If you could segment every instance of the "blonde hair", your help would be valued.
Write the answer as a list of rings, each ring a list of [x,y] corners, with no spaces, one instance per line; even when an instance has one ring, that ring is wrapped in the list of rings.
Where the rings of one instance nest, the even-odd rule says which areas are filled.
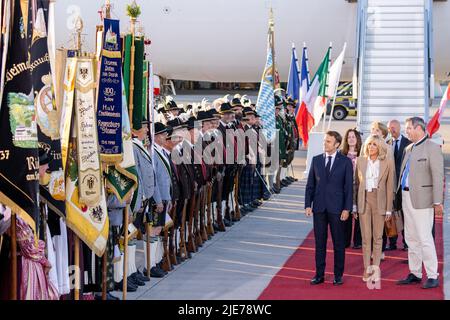
[[[367,139],[364,145],[363,150],[363,155],[367,158],[369,158],[369,144],[374,141],[377,146],[378,150],[378,158],[379,160],[383,160],[386,158],[387,154],[387,145],[382,138],[377,135],[372,135],[367,138]]]
[[[383,123],[378,121],[374,121],[371,126],[371,128],[376,128],[380,130],[382,132],[383,138],[386,138],[388,136],[388,132],[389,132],[387,127],[386,124]]]

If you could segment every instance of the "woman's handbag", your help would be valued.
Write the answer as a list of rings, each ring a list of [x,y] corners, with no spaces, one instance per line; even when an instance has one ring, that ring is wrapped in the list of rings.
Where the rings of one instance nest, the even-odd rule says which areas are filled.
[[[391,215],[391,219],[387,221],[385,221],[385,229],[387,237],[393,237],[397,236],[398,232],[397,231],[396,220],[396,216],[397,215],[393,214]]]

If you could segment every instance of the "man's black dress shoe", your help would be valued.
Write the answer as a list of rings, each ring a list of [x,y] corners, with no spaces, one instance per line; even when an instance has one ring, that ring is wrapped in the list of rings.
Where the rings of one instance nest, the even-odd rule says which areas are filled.
[[[157,267],[152,267],[150,270],[150,276],[154,278],[163,278],[165,275],[164,271]],[[147,272],[145,267],[143,271],[146,275]]]
[[[138,287],[134,285],[127,281],[127,292],[136,292]],[[122,291],[123,287],[123,280],[119,281],[121,282],[115,282],[114,285],[114,289],[117,291]]]
[[[231,227],[232,226],[232,222],[231,221],[227,219],[223,219],[224,225],[227,227]]]
[[[338,286],[338,285],[342,285],[343,283],[342,277],[335,277],[333,283],[333,285]]]
[[[140,281],[147,282],[151,280],[145,275],[138,270],[136,272],[131,275],[132,276],[140,280]]]
[[[324,277],[316,276],[310,281],[311,286],[312,285],[317,285],[323,283],[324,283]]]
[[[145,286],[145,282],[142,281],[138,279],[137,278],[136,276],[132,276],[130,275],[127,279],[128,282],[136,286]]]
[[[356,249],[360,249],[363,247],[360,245],[355,245],[351,248]]]
[[[115,296],[108,292],[107,291],[106,300],[120,300],[119,298]],[[96,294],[95,296],[95,300],[102,300],[102,294]]]
[[[390,246],[386,247],[385,251],[392,251],[397,250],[397,246]]]
[[[406,278],[401,280],[397,281],[397,285],[403,285],[416,284],[421,283],[421,278],[419,278],[413,274],[411,272]]]
[[[439,287],[439,281],[438,279],[434,279],[428,278],[425,282],[422,287],[423,289],[427,289]]]

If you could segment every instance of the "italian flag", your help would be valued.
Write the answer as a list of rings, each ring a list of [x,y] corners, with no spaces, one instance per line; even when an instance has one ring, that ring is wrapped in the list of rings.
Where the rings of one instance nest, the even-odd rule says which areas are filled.
[[[327,83],[329,64],[329,58],[331,47],[329,47],[326,54],[313,78],[308,91],[302,98],[301,94],[301,105],[296,117],[297,124],[305,146],[307,146],[309,138],[309,131],[318,124],[326,107],[327,99]]]
[[[447,102],[450,98],[450,92],[449,87],[450,89],[450,82],[447,87],[441,100],[439,109],[437,111],[433,117],[429,122],[427,126],[427,130],[430,137],[430,139],[433,135],[435,133],[439,130],[440,126],[440,121],[445,109]]]

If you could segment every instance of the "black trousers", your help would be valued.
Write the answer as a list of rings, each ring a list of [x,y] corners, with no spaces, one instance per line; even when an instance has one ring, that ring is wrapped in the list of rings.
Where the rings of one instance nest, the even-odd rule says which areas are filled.
[[[315,242],[315,250],[316,272],[317,276],[323,277],[325,273],[326,261],[326,256],[328,233],[328,224],[330,227],[334,251],[334,273],[335,277],[342,277],[344,272],[345,258],[345,222],[340,220],[340,214],[334,214],[326,212],[318,213],[315,212],[313,215]]]
[[[362,245],[362,241],[360,225],[359,219],[354,220],[351,214],[350,217],[344,222],[345,236],[344,235],[345,243],[345,248],[347,248],[351,246],[352,235],[353,233],[353,245],[356,246],[360,246]]]

